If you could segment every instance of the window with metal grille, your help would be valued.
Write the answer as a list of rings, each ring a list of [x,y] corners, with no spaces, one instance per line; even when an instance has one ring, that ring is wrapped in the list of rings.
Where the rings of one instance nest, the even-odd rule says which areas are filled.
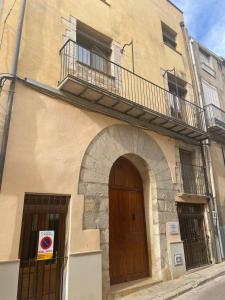
[[[175,50],[176,50],[177,44],[176,40],[177,34],[176,32],[164,23],[163,22],[161,23],[162,27],[163,40],[165,44]]]

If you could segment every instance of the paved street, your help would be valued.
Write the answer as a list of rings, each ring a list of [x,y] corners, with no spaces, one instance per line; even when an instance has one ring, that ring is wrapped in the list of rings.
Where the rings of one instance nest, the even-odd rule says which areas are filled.
[[[176,300],[190,300],[188,299],[195,300],[225,300],[225,276],[221,276],[208,283],[205,284],[181,296],[176,298]]]

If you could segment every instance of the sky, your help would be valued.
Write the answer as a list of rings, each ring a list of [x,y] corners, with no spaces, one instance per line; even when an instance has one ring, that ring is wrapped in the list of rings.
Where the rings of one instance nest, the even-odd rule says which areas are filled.
[[[189,34],[196,39],[202,44],[217,54],[217,55],[225,57],[225,0],[172,0],[172,2],[182,10],[184,14],[185,23],[189,31]]]

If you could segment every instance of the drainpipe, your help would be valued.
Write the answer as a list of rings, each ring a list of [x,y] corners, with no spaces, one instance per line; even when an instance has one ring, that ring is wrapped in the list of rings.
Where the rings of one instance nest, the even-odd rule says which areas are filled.
[[[8,139],[12,110],[14,98],[15,89],[17,73],[18,64],[20,49],[22,32],[26,6],[26,0],[22,0],[21,9],[18,25],[16,39],[16,43],[14,55],[13,60],[12,71],[11,76],[12,74],[12,80],[10,84],[8,95],[8,103],[7,110],[4,127],[3,131],[3,135],[1,147],[0,152],[0,188],[2,187],[2,183],[4,167],[7,148]]]
[[[192,85],[195,98],[198,100],[198,105],[199,103],[199,99],[201,95],[199,95],[198,91],[197,82],[195,79],[195,73],[193,61],[191,55],[191,51],[189,43],[189,36],[187,28],[185,26],[184,22],[181,22],[180,24],[182,31],[185,44],[185,48],[187,56],[188,62],[188,63],[190,70],[192,80]]]
[[[204,174],[206,189],[206,193],[209,197],[208,201],[209,207],[210,217],[212,226],[213,236],[213,244],[214,252],[216,263],[221,262],[221,261],[223,257],[223,251],[221,246],[222,244],[220,233],[218,225],[218,220],[217,207],[215,199],[216,198],[212,195],[214,194],[214,190],[212,184],[211,185],[212,193],[210,193],[209,188],[209,179],[207,174],[207,170],[209,170],[210,181],[213,182],[213,174],[211,171],[210,165],[211,165],[209,156],[210,154],[208,150],[208,145],[203,145],[205,144],[201,143],[201,153],[203,164]],[[207,151],[207,154],[208,158],[206,162],[206,155],[204,150],[204,146],[206,146],[205,150]],[[216,212],[216,218],[215,220],[215,216],[213,216],[212,211]],[[207,167],[208,164],[208,169]]]
[[[206,140],[204,145],[202,143],[201,146],[201,150],[203,161],[206,179],[207,191],[209,195],[210,199],[209,204],[211,207],[210,213],[213,226],[213,230],[215,239],[216,256],[216,260],[218,263],[222,259],[224,259],[224,254],[223,252],[221,236],[219,228],[219,224],[217,208],[215,193],[215,189],[213,173],[211,161],[211,158],[210,151],[208,146],[210,141]],[[191,37],[189,46],[190,52],[191,60],[193,64],[194,74],[195,79],[197,87],[198,96],[200,103],[200,105],[203,109],[204,105],[203,100],[202,94],[203,96],[203,92],[201,89],[201,85],[199,81],[198,73],[193,49],[193,45],[194,41]],[[207,169],[209,170],[212,193],[209,193],[209,189],[208,188],[209,182],[206,171]],[[215,211],[216,215],[216,225],[214,225],[212,212],[212,208]],[[206,162],[206,158],[205,160],[204,146],[206,147],[207,154],[208,158]],[[204,119],[204,124],[205,130],[207,130],[206,126],[205,117]]]
[[[217,254],[218,252],[217,259],[218,257],[218,262],[221,262],[221,260],[224,260],[224,254],[223,249],[221,236],[218,216],[218,211],[217,207],[216,196],[214,180],[214,176],[212,166],[212,160],[210,151],[207,145],[206,144],[206,148],[208,159],[208,165],[210,177],[212,193],[210,195],[212,205],[216,215],[215,222],[215,229],[217,236],[216,244],[217,248]]]

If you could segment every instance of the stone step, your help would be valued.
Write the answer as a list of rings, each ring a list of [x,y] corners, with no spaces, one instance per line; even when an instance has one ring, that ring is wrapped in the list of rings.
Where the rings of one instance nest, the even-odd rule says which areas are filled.
[[[148,288],[161,282],[160,280],[156,280],[152,278],[144,278],[146,279],[142,279],[124,283],[115,285],[114,284],[111,288],[111,294],[109,299],[112,300],[117,300],[128,295],[144,289]]]

